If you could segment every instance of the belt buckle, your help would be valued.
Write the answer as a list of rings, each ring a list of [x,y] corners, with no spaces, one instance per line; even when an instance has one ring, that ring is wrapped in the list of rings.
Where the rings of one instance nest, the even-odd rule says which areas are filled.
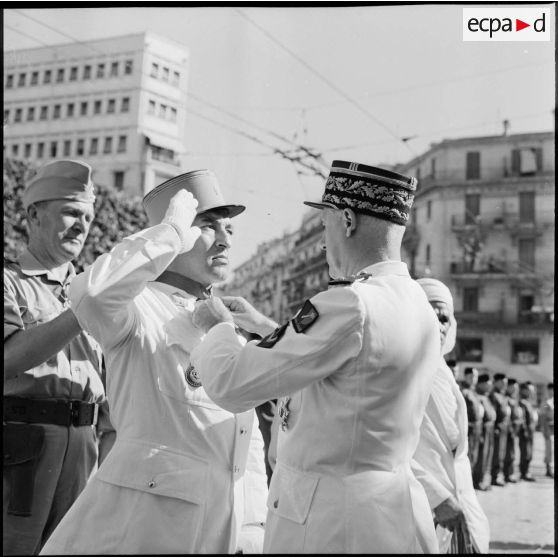
[[[79,401],[69,401],[70,415],[70,424],[73,426],[80,426],[81,410],[80,408],[81,406]]]

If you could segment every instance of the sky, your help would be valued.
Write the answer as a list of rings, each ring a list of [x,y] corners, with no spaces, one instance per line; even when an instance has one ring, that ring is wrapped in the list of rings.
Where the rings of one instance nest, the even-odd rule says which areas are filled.
[[[217,175],[226,200],[247,205],[247,211],[234,219],[235,229],[231,259],[233,268],[247,260],[262,243],[297,229],[307,208],[302,201],[320,199],[326,181],[314,171],[291,162],[286,156],[302,152],[295,146],[302,146],[315,155],[304,160],[325,174],[335,158],[372,165],[406,162],[442,139],[502,134],[504,118],[509,120],[512,133],[553,130],[555,97],[554,28],[549,42],[464,42],[462,38],[462,5],[448,4],[280,7],[210,6],[202,7],[118,7],[22,9],[4,9],[4,53],[15,50],[150,31],[184,45],[190,51],[186,135],[187,166],[184,170],[211,168]],[[514,4],[514,8],[538,6],[534,4]]]

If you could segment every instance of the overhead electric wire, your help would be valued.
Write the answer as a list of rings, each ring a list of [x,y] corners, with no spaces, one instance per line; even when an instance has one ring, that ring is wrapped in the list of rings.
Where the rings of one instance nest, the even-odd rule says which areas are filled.
[[[48,47],[51,46],[43,42],[28,34],[6,24],[4,24],[4,27],[21,35],[33,40],[34,41],[44,46]]]
[[[273,42],[288,53],[307,69],[330,87],[379,126],[390,135],[405,144],[410,151],[414,153],[410,146],[399,136],[394,132],[385,124],[364,107],[357,102],[341,89],[315,69],[294,52],[284,45],[264,28],[259,25],[239,9],[235,9],[239,14],[262,32],[267,37]]]

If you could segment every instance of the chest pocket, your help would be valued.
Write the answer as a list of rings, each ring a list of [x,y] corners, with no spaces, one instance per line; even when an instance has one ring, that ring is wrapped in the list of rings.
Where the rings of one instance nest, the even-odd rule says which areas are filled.
[[[53,302],[48,302],[38,303],[31,306],[20,306],[20,312],[23,323],[26,329],[31,328],[50,321],[59,315],[62,311],[62,305],[58,306]]]

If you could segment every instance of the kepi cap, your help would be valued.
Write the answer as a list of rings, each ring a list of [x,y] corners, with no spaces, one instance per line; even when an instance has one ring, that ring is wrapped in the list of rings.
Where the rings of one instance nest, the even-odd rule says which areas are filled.
[[[351,162],[336,160],[332,164],[321,202],[304,201],[306,205],[319,209],[326,207],[341,209],[350,208],[357,212],[369,215],[401,225],[406,225],[414,198],[414,193],[418,183],[416,178],[402,175],[398,173],[377,167]]]
[[[490,381],[490,375],[485,373],[478,375],[478,383],[482,383]]]
[[[233,218],[245,210],[245,206],[228,204],[225,201],[220,190],[216,175],[211,170],[203,169],[188,172],[170,179],[157,186],[144,196],[142,203],[148,217],[150,225],[159,224],[163,219],[171,198],[181,189],[188,191],[198,200],[197,215],[212,209],[227,209],[229,217]]]
[[[494,381],[497,381],[502,380],[507,378],[506,374],[502,373],[498,373],[494,374]]]
[[[92,180],[92,171],[91,166],[81,161],[69,160],[56,160],[42,166],[29,183],[23,194],[23,204],[25,209],[35,202],[63,199],[91,203],[95,202],[94,188]]]

